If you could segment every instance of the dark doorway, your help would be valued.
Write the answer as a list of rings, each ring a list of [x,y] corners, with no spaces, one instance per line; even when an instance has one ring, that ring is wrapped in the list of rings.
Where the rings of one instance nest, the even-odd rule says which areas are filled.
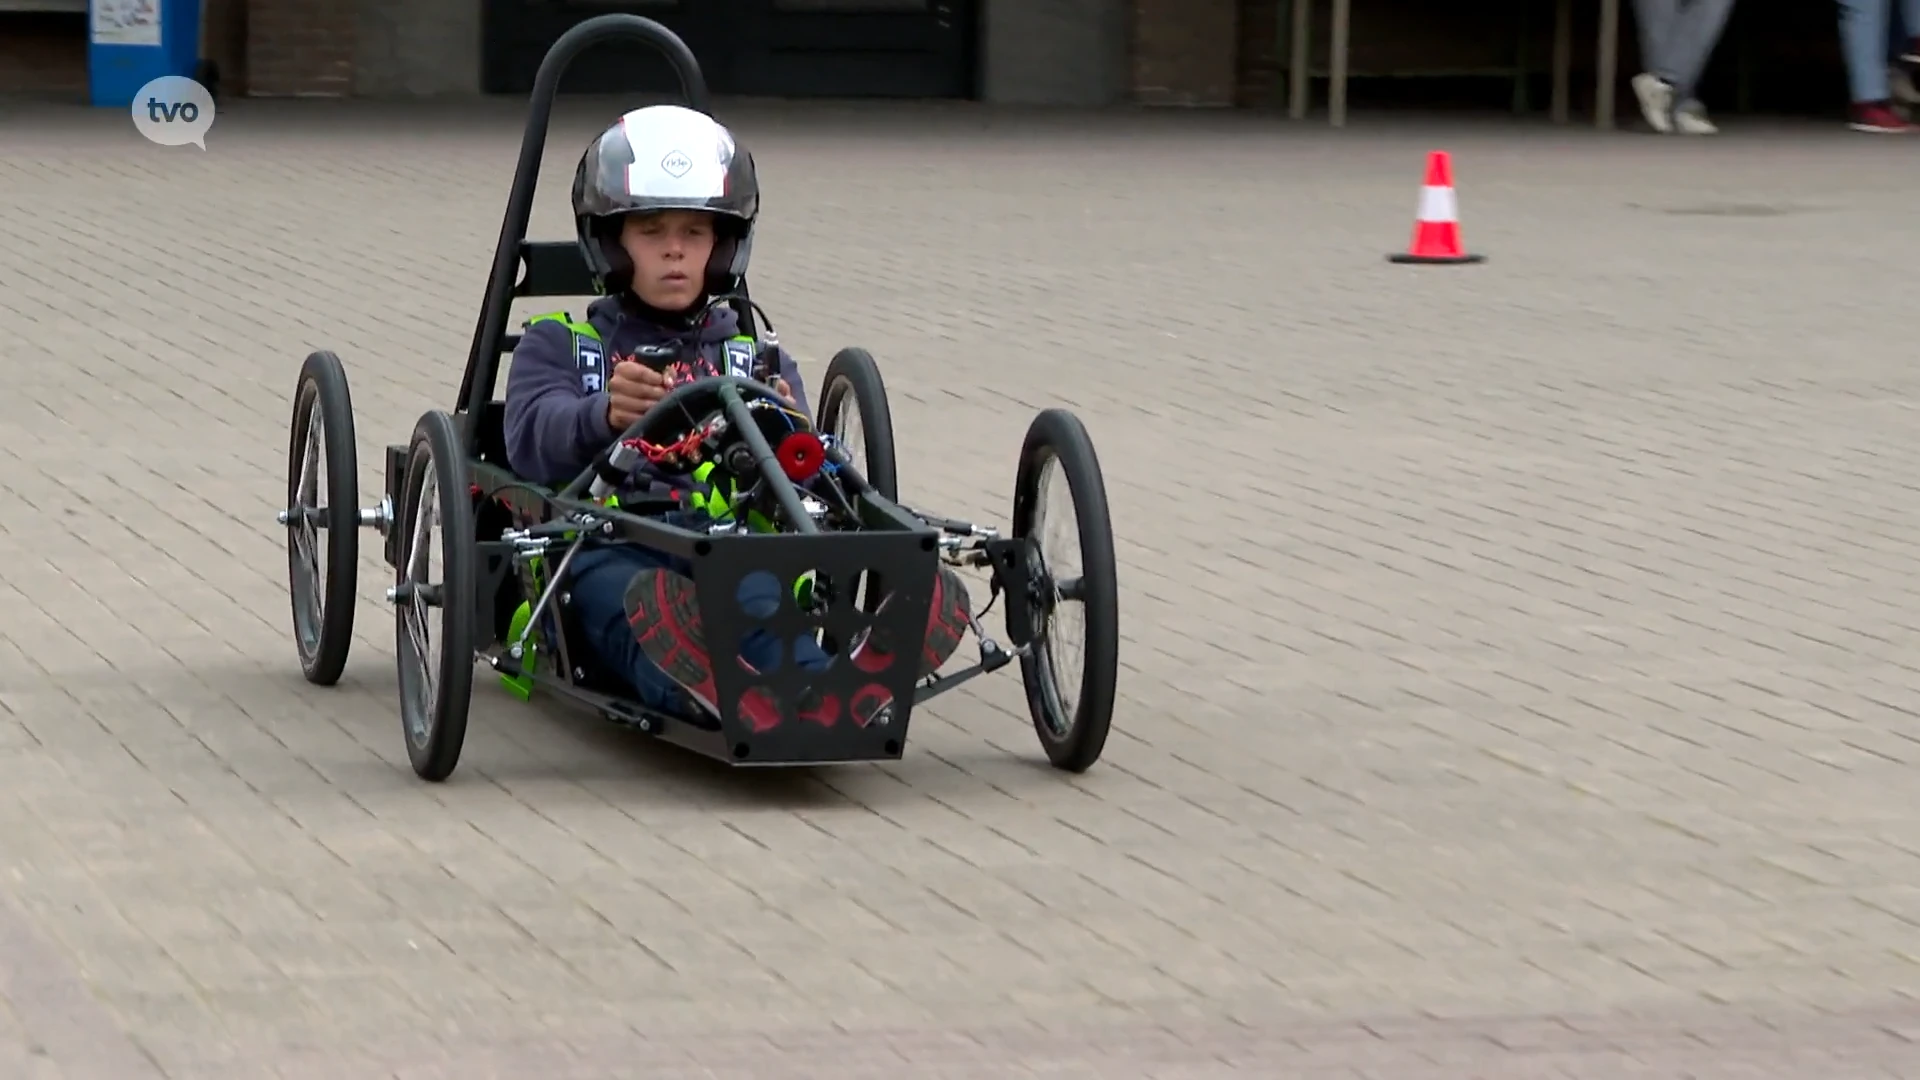
[[[73,102],[88,101],[88,8],[86,0],[0,0],[0,94]]]
[[[483,88],[490,93],[524,94],[530,91],[541,59],[554,40],[576,23],[610,11],[651,17],[681,36],[698,59],[711,89],[715,94],[784,97],[964,98],[973,96],[975,82],[976,0],[485,0]],[[560,85],[563,93],[669,93],[675,88],[670,70],[643,45],[599,45],[578,59]]]

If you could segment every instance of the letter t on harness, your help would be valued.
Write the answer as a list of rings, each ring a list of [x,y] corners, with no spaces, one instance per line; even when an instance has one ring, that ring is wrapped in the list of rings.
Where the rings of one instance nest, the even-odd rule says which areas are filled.
[[[525,324],[529,327],[544,321],[557,322],[566,327],[572,336],[575,360],[583,389],[589,394],[598,393],[605,388],[605,363],[603,345],[599,332],[590,323],[573,321],[569,313],[559,312],[534,316]]]

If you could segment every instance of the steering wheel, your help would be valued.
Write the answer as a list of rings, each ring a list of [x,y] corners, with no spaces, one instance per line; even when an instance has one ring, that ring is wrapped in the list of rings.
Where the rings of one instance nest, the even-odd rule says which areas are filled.
[[[735,376],[709,376],[677,386],[612,440],[610,445],[562,494],[575,497],[588,489],[596,475],[615,485],[624,481],[633,469],[645,464],[664,472],[682,474],[693,471],[703,461],[716,460],[730,472],[751,474],[757,457],[749,455],[738,463],[726,460],[745,448],[745,438],[734,429],[722,388],[733,388],[778,460],[803,451],[818,452],[819,440],[813,436],[811,419],[785,401],[771,386],[757,380]],[[622,447],[630,447],[638,456],[623,468],[613,464]],[[802,431],[810,438],[791,445],[787,437]],[[796,470],[783,459],[779,462],[791,478]]]

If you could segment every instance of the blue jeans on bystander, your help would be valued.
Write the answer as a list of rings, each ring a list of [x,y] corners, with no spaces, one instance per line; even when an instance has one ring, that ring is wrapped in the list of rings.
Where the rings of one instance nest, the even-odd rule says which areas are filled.
[[[1850,99],[1855,105],[1887,102],[1891,97],[1886,47],[1890,35],[1898,33],[1894,26],[1911,33],[1920,25],[1920,0],[1898,0],[1897,18],[1894,0],[1839,0],[1839,25],[1842,50],[1848,75]]]

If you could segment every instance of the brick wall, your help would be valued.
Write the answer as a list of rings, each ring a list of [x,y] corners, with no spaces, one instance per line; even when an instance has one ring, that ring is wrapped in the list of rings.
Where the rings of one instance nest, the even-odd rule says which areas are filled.
[[[1239,8],[1241,0],[1133,0],[1133,35],[1132,89],[1136,102],[1149,105],[1232,106],[1236,98]]]
[[[249,0],[247,15],[247,92],[257,96],[347,96],[354,90],[357,10],[356,4],[337,0]]]

